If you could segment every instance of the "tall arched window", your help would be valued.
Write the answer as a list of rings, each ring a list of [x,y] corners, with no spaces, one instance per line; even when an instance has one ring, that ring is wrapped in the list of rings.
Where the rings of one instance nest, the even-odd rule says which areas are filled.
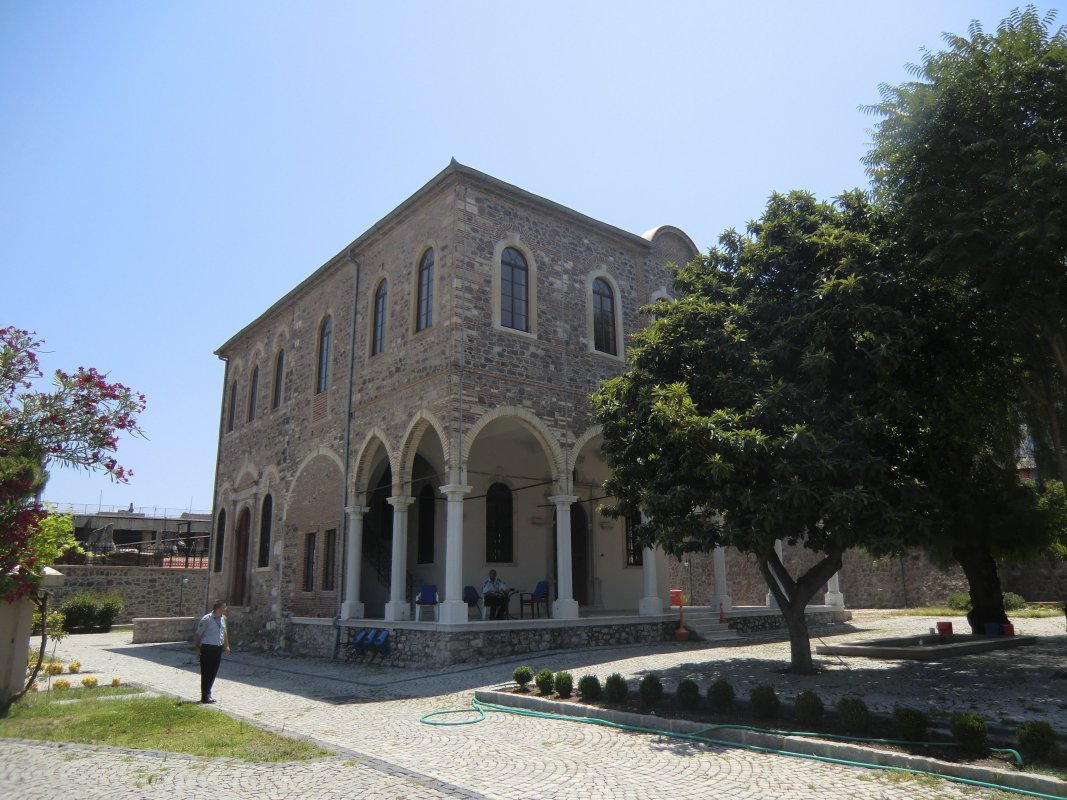
[[[614,355],[618,354],[616,339],[615,299],[612,289],[608,282],[602,278],[597,278],[593,284],[593,310],[594,348],[598,351]]]
[[[223,559],[226,524],[226,513],[224,509],[219,512],[215,534],[214,548],[213,569],[215,573],[221,572]]]
[[[417,564],[433,564],[435,555],[435,494],[433,489],[430,485],[426,485],[419,491],[417,508],[418,516]]]
[[[383,279],[378,285],[375,292],[374,303],[371,355],[375,355],[383,351],[385,344],[385,330],[388,286],[387,281]]]
[[[231,381],[226,430],[230,432],[234,431],[236,412],[236,404],[237,384],[236,380]]]
[[[259,371],[257,365],[251,375],[249,386],[249,391],[247,415],[247,421],[252,422],[256,417],[256,412],[258,393],[258,389]]]
[[[274,375],[272,387],[272,409],[277,409],[280,405],[283,397],[284,363],[284,350],[279,350],[275,360],[274,371]]]
[[[269,566],[271,542],[273,503],[271,495],[268,494],[263,501],[261,511],[261,519],[259,543],[257,563],[257,567],[265,567]]]
[[[332,325],[331,317],[327,316],[320,327],[318,349],[318,362],[316,378],[316,393],[322,393],[327,389],[329,380],[330,348],[331,343]]]
[[[529,268],[525,258],[516,248],[508,247],[503,250],[501,257],[501,277],[500,324],[505,327],[529,332],[529,289],[528,284]]]
[[[433,286],[434,272],[434,249],[427,249],[420,262],[418,276],[418,292],[416,318],[416,332],[424,330],[432,325]]]
[[[492,563],[511,563],[513,559],[513,501],[511,489],[503,483],[494,483],[489,488],[486,495],[486,561]]]

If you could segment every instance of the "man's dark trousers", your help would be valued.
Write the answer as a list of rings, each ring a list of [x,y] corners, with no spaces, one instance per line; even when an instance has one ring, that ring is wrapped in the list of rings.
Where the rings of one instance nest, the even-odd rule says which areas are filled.
[[[223,652],[223,646],[202,644],[200,649],[201,683],[201,701],[208,701],[211,697],[211,690],[219,669]]]

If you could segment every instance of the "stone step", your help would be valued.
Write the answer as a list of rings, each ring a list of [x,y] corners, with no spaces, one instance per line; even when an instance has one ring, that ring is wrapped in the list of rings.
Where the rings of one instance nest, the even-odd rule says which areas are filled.
[[[705,641],[718,641],[738,638],[736,630],[730,629],[727,623],[720,623],[718,613],[703,609],[697,610],[685,610],[685,626],[690,631],[694,638]]]

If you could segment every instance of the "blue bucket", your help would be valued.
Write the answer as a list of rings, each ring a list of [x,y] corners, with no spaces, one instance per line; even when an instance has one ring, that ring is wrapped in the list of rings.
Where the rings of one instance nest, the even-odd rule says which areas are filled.
[[[986,635],[993,636],[997,636],[1001,635],[1001,624],[993,622],[987,622],[985,625],[985,631]]]

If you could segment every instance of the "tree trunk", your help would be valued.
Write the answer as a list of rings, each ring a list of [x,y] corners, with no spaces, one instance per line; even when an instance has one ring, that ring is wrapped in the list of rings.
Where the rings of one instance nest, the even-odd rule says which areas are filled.
[[[790,648],[791,660],[789,670],[793,674],[812,675],[816,672],[812,658],[806,615],[806,607],[813,596],[841,567],[842,553],[838,551],[827,555],[794,581],[782,563],[773,548],[767,555],[760,558],[759,565],[770,590],[777,601],[790,635]]]
[[[967,617],[973,634],[986,634],[986,623],[1007,624],[1009,620],[1005,613],[1000,579],[996,562],[984,542],[972,540],[954,545],[953,554],[963,570],[968,582],[972,608]]]

